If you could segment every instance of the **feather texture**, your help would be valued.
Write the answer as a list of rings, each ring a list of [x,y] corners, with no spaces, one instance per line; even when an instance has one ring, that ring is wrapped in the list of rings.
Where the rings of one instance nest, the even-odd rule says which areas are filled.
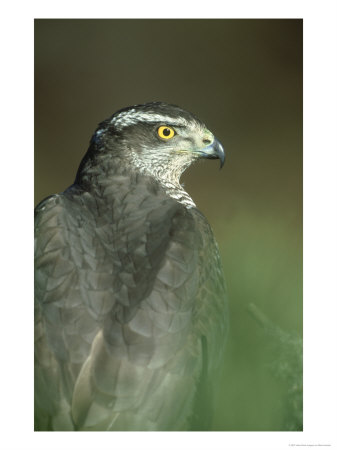
[[[147,175],[120,169],[107,177],[104,169],[97,174],[88,170],[85,181],[77,182],[63,193],[49,197],[36,208],[35,295],[35,426],[37,430],[184,430],[191,429],[200,379],[211,384],[211,375],[221,364],[228,320],[225,288],[218,251],[211,229],[203,215],[195,208],[188,208],[171,197],[160,184]],[[207,365],[205,369],[205,346],[207,342]],[[205,370],[210,378],[206,380]]]

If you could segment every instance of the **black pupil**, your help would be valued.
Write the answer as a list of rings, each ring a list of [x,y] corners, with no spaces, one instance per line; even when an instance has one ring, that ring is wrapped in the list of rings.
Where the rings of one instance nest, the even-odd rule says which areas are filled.
[[[165,128],[163,131],[163,135],[165,136],[169,136],[171,134],[171,130],[169,128]]]

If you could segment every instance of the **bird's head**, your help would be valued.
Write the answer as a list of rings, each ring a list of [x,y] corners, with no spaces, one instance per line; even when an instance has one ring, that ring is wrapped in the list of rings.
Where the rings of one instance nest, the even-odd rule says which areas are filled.
[[[154,177],[161,182],[179,183],[179,179],[184,170],[197,160],[203,158],[220,159],[220,167],[222,167],[225,157],[224,149],[221,144],[199,119],[179,107],[160,102],[154,102],[122,109],[100,124],[92,138],[89,150],[81,165],[83,169],[96,163],[103,164],[116,168],[122,167]]]

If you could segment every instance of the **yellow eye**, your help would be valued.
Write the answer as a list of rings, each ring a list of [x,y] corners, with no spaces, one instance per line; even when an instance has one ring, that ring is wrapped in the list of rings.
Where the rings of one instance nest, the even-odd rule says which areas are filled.
[[[160,138],[168,140],[169,139],[173,138],[176,133],[175,133],[174,129],[168,126],[160,126],[157,131]]]

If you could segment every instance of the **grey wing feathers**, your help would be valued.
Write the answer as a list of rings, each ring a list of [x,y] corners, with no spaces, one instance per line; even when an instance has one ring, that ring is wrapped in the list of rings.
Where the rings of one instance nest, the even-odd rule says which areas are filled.
[[[89,193],[78,193],[76,189],[65,195],[52,196],[37,208],[36,227],[37,244],[36,249],[36,336],[42,343],[37,349],[37,380],[45,379],[51,388],[52,412],[36,401],[37,417],[49,417],[49,425],[44,422],[39,427],[57,429],[185,429],[192,407],[197,382],[202,366],[200,332],[195,325],[204,319],[194,311],[201,278],[199,259],[203,242],[194,217],[180,205],[168,198],[155,205],[138,189],[137,196],[129,191],[127,201],[112,205],[113,216]],[[44,397],[44,389],[42,385],[37,388],[37,396]]]

